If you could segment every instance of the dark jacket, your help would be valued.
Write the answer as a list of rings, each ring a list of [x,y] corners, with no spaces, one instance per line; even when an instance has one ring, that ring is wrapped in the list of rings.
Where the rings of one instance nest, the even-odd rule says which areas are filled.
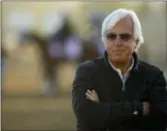
[[[79,66],[76,72],[76,76],[73,84],[72,97],[72,101],[73,107],[77,120],[77,131],[98,131],[131,130],[151,130],[164,131],[166,127],[167,123],[167,83],[165,79],[164,74],[160,69],[156,67],[141,61],[137,59],[137,55],[135,53],[133,54],[134,60],[134,65],[127,80],[125,84],[125,90],[121,90],[123,85],[121,80],[119,76],[116,71],[112,69],[108,62],[107,57],[107,52],[104,57],[93,60],[87,61],[79,65]],[[87,89],[95,89],[100,99],[99,103],[88,100],[85,96]],[[149,115],[145,116],[142,115],[143,109],[142,102],[149,102],[151,106]],[[133,114],[134,110],[139,113],[137,115]]]

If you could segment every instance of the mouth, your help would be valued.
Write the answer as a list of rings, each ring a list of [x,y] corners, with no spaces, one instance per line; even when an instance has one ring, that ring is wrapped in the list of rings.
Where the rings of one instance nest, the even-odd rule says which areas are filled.
[[[123,53],[123,51],[113,51],[113,53]]]

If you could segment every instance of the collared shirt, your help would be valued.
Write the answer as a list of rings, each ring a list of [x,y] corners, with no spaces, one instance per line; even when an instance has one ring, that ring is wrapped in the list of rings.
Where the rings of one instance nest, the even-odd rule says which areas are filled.
[[[131,66],[129,67],[127,71],[123,74],[122,73],[120,69],[115,67],[110,60],[108,60],[112,68],[117,72],[121,79],[123,84],[122,90],[126,89],[125,88],[125,83],[127,79],[129,76],[129,74],[132,68],[133,68],[134,62],[134,58],[132,58]]]

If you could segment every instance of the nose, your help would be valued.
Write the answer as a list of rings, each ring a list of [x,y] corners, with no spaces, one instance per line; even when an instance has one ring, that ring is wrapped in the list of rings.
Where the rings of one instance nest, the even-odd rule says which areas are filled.
[[[121,39],[119,35],[118,34],[115,40],[115,44],[117,45],[121,45],[122,43]]]

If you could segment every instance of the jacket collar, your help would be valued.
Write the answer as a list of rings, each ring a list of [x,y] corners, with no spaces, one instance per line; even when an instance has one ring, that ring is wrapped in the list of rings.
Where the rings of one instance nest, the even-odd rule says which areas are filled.
[[[132,69],[132,71],[136,71],[138,68],[138,57],[136,52],[135,51],[132,55],[133,59],[134,59],[134,63]],[[108,55],[106,51],[104,53],[104,58],[105,62],[108,67],[113,69],[110,64],[108,60]]]

